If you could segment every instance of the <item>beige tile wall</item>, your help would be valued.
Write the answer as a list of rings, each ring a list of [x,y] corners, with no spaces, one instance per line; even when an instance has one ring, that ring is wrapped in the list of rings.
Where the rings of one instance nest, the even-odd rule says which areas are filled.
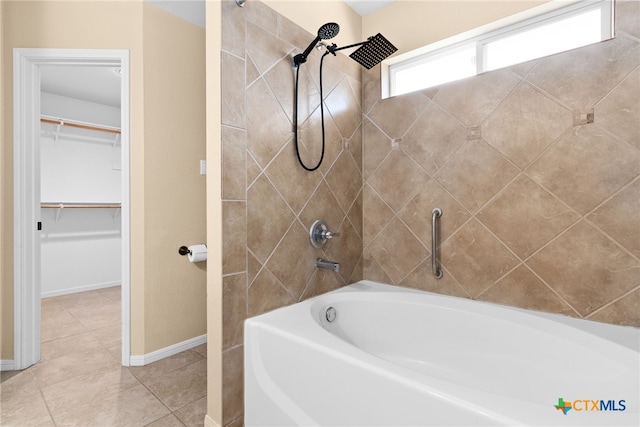
[[[326,147],[325,159],[317,172],[306,172],[297,164],[292,138],[294,71],[291,66],[291,54],[301,52],[315,37],[258,1],[246,2],[244,8],[238,8],[234,1],[223,1],[222,101],[223,215],[223,306],[224,340],[223,416],[225,425],[241,425],[243,412],[243,330],[243,319],[334,289],[362,278],[362,145],[361,74],[359,65],[342,55],[325,59],[323,80],[324,84]],[[299,114],[301,151],[305,164],[314,165],[319,157],[321,142],[318,71],[320,54],[314,50],[300,72]],[[332,231],[342,233],[322,250],[314,249],[309,243],[307,230],[316,219],[324,219]],[[341,265],[339,273],[314,268],[317,257],[338,261]]]
[[[616,39],[413,94],[379,100],[379,68],[363,74],[364,278],[464,297],[625,325],[640,326],[640,2],[618,2]],[[431,211],[442,207],[440,256],[445,278],[437,281],[431,273]]]

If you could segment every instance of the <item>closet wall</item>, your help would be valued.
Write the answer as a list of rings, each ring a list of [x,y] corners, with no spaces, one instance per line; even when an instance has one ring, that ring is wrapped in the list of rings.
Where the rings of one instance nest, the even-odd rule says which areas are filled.
[[[121,201],[121,150],[118,136],[107,132],[41,123],[41,200],[44,206],[63,204],[64,208],[42,207],[41,212],[43,227],[41,235],[41,296],[46,297],[120,285],[121,275],[121,218],[118,206]],[[120,126],[120,109],[109,106],[42,92],[41,111],[43,116],[116,127]],[[71,207],[75,205],[91,207]]]

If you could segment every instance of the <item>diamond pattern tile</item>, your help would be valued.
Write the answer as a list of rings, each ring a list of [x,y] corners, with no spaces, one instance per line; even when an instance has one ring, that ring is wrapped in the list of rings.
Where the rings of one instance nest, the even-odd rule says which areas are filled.
[[[460,122],[434,103],[430,103],[402,140],[402,148],[430,174],[436,173],[446,162],[466,141],[467,130]]]
[[[637,68],[617,87],[602,100],[595,108],[595,112],[598,124],[608,131],[625,141],[640,149],[640,99],[637,95],[640,91],[640,68]]]
[[[362,254],[362,240],[354,228],[348,220],[345,220],[338,229],[340,235],[329,242],[325,247],[325,252],[330,260],[339,260],[340,264],[340,269],[339,273],[345,283],[349,283],[350,278],[355,269]]]
[[[593,107],[598,102],[638,65],[638,58],[640,58],[640,42],[623,37],[618,37],[611,40],[572,50],[559,55],[554,55],[540,59],[537,67],[527,76],[527,80],[559,100],[570,109],[577,110]]]
[[[570,316],[577,316],[577,314],[549,288],[530,270],[526,266],[521,265],[480,295],[478,299],[533,310],[543,311],[564,314]]]
[[[432,217],[432,213],[435,208],[440,208],[443,213],[438,221],[439,243],[443,242],[448,238],[466,222],[471,216],[467,210],[461,205],[440,185],[435,180],[430,179],[425,186],[405,207],[399,214],[400,218],[408,225],[411,230],[421,241],[427,247],[431,248],[432,230],[431,221]]]
[[[578,221],[580,216],[567,206],[524,175],[521,175],[504,189],[493,201],[478,213],[477,218],[497,235],[507,246],[523,259],[529,256],[569,226]]]
[[[359,169],[351,156],[348,152],[343,151],[327,174],[325,180],[340,204],[344,212],[348,212],[356,197],[360,190],[362,183],[362,177]]]
[[[333,194],[325,181],[322,181],[298,217],[303,223],[307,231],[315,221],[321,219],[325,221],[332,230],[336,228],[344,221],[345,214],[338,201]]]
[[[640,283],[640,262],[621,249],[613,242],[586,222],[582,221],[564,233],[526,262],[530,267],[582,316],[586,316],[612,299],[620,296]]]
[[[275,190],[266,177],[262,175],[247,191],[247,246],[260,261],[264,263],[290,226],[295,217],[285,202]]]
[[[247,116],[246,120],[247,126],[247,144],[248,150],[261,167],[265,167],[280,150],[292,135],[291,124],[264,80],[260,79],[247,90]]]
[[[369,119],[376,123],[379,128],[390,138],[401,138],[420,114],[430,101],[428,98],[419,92],[416,92],[399,97],[393,97],[378,101],[368,115]]]
[[[374,123],[365,118],[363,121],[363,139],[365,142],[363,145],[363,174],[365,178],[369,178],[382,162],[391,152],[391,139],[384,134]]]
[[[287,232],[282,240],[267,263],[267,268],[272,272],[287,289],[292,296],[297,300],[301,295],[307,282],[315,270],[315,259],[319,256],[317,250],[310,245],[308,230],[296,221]]]
[[[428,174],[424,171],[406,154],[401,150],[394,150],[389,155],[382,163],[373,175],[368,181],[369,183],[389,206],[397,213],[403,206],[412,199],[422,187],[428,178]]]
[[[486,122],[482,127],[482,137],[490,144],[521,168],[525,167],[538,156],[553,142],[572,125],[572,116],[570,111],[544,96],[527,84],[523,84],[516,89]]]
[[[292,71],[291,62],[291,58],[287,56],[278,61],[270,70],[265,73],[264,77],[269,86],[291,122],[293,124],[293,109],[295,92],[291,90],[291,75]],[[320,98],[319,91],[310,75],[317,70],[311,70],[306,67],[302,67],[299,73],[298,96],[298,123],[303,123],[310,114],[319,106]]]
[[[588,219],[632,253],[636,257],[640,258],[640,179],[636,179],[631,185],[625,188],[589,215]]]
[[[494,195],[517,175],[518,170],[494,149],[482,140],[474,140],[466,143],[435,176],[438,182],[458,200],[469,211],[474,212],[483,205]]]
[[[266,170],[266,174],[279,192],[294,212],[298,213],[307,202],[322,178],[319,174],[309,173],[300,167],[297,162],[294,151],[293,142],[289,142],[286,147],[277,154]],[[290,185],[294,181],[297,185]]]
[[[520,80],[517,76],[508,70],[499,70],[483,74],[473,78],[451,83],[440,87],[440,90],[434,98],[434,101],[467,126],[475,126],[480,125],[505,97],[513,90]]]
[[[442,244],[441,253],[442,265],[465,289],[472,297],[476,297],[519,264],[518,259],[483,226],[476,220],[471,220],[456,233]]]
[[[328,110],[336,124],[343,138],[350,138],[358,127],[362,119],[359,101],[354,91],[347,78],[344,78],[338,85],[326,98],[325,102]]]
[[[267,71],[283,58],[287,57],[294,51],[294,47],[288,43],[262,28],[252,23],[247,23],[246,34],[246,52],[251,58],[261,74]]]
[[[584,215],[640,173],[640,151],[611,136],[596,125],[587,125],[574,128],[555,144],[526,170],[530,177]]]
[[[397,284],[401,282],[407,274],[413,270],[429,256],[428,251],[400,220],[396,218],[391,221],[376,237],[367,248],[385,273],[389,276],[393,284]]]

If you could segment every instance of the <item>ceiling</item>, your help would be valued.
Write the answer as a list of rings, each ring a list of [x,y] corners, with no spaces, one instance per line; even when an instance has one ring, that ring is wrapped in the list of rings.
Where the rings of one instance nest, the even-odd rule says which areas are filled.
[[[53,66],[42,67],[41,80],[42,91],[58,95],[69,97],[116,107],[120,106],[120,76],[116,71],[116,66]],[[179,17],[204,28],[205,0],[145,0]],[[342,0],[360,15],[364,16],[389,4],[396,0]]]
[[[342,0],[360,15],[365,16],[373,12],[394,2],[396,0]]]
[[[94,66],[78,65],[50,65],[41,67],[41,91],[49,93],[120,108],[121,89],[121,77],[116,66],[99,65]]]

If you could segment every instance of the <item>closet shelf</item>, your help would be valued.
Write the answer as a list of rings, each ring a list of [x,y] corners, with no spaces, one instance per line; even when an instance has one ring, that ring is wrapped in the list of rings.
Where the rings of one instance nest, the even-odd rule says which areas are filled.
[[[41,122],[44,123],[54,124],[60,126],[65,126],[78,128],[83,129],[93,130],[105,132],[114,134],[119,135],[122,133],[120,128],[101,125],[94,124],[85,122],[62,119],[52,117],[48,116],[41,116]]]
[[[121,207],[121,203],[117,202],[45,202],[41,202],[41,208],[46,208],[57,209],[55,217],[56,223],[59,219],[63,209],[115,209],[113,217],[114,221],[119,216]]]
[[[96,203],[94,202],[86,203],[70,202],[72,203],[64,202],[41,202],[41,208],[54,208],[58,209],[71,208],[113,208],[117,209],[121,208],[121,203],[112,202]]]

